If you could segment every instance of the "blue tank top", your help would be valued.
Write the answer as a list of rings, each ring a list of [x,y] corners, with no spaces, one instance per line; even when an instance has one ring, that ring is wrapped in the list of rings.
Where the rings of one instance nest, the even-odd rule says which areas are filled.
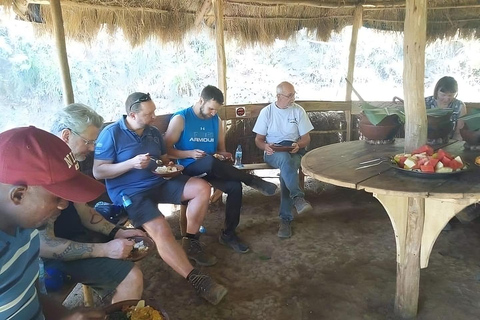
[[[184,117],[184,129],[181,134],[178,141],[174,146],[178,150],[188,150],[199,149],[204,151],[208,154],[212,155],[217,151],[218,139],[219,121],[218,114],[208,119],[201,119],[193,112],[193,106],[174,113],[174,116],[178,115]],[[185,167],[194,162],[194,158],[188,158],[184,159],[178,159],[178,163]]]

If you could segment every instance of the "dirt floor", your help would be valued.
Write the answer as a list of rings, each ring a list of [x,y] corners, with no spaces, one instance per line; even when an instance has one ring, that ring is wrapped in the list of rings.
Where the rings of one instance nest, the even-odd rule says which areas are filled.
[[[144,272],[145,284],[144,297],[148,304],[166,310],[172,320],[261,319],[294,320],[313,319],[396,319],[393,313],[396,277],[395,244],[393,230],[388,217],[383,208],[372,194],[326,185],[307,178],[306,193],[314,208],[313,213],[295,217],[292,239],[281,240],[277,237],[279,196],[265,197],[250,188],[245,187],[243,211],[238,233],[251,247],[251,252],[243,255],[234,252],[218,243],[218,234],[222,226],[224,204],[212,204],[204,225],[207,231],[202,240],[210,251],[218,257],[219,261],[215,266],[203,269],[229,289],[227,296],[219,305],[213,306],[197,296],[189,284],[171,269],[155,254],[139,262]],[[480,319],[480,218],[467,224],[462,224],[457,220],[452,220],[452,230],[441,234],[433,249],[428,268],[421,271],[418,319]],[[178,216],[178,212],[168,218],[175,233],[179,237]],[[78,304],[80,300],[72,296],[69,303]]]

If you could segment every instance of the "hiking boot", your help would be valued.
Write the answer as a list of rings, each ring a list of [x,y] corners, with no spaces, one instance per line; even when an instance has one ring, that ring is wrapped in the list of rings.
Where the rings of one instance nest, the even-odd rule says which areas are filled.
[[[290,238],[292,234],[291,227],[291,221],[287,221],[282,219],[280,221],[279,229],[277,235],[280,238]]]
[[[258,191],[260,191],[263,195],[267,196],[271,196],[274,195],[277,189],[277,185],[273,183],[269,182],[266,181],[256,176],[253,176],[252,182],[248,185]]]
[[[204,266],[214,266],[217,262],[217,258],[213,255],[206,253],[203,248],[199,240],[186,237],[182,237],[182,246],[186,253],[188,258],[195,261],[197,265]]]
[[[302,197],[296,197],[293,199],[293,203],[296,209],[298,214],[308,213],[308,212],[312,211],[313,208],[312,208],[311,204]]]
[[[203,274],[197,269],[193,269],[188,276],[187,279],[191,284],[194,288],[199,296],[205,299],[213,305],[217,305],[223,298],[227,294],[228,290],[223,286],[215,282],[210,276]]]
[[[246,253],[249,251],[249,247],[245,244],[241,242],[237,235],[234,233],[231,235],[225,235],[222,231],[222,233],[219,237],[219,241],[221,244],[231,248],[236,252],[239,253]]]

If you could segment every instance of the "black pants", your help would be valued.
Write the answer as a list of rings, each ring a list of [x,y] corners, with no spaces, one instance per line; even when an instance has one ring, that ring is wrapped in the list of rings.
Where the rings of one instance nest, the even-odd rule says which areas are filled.
[[[224,233],[228,235],[232,234],[238,225],[240,220],[240,213],[242,202],[242,182],[248,185],[252,182],[253,176],[232,166],[232,164],[228,162],[223,162],[208,154],[206,157],[197,160],[185,168],[183,173],[190,176],[196,176],[206,174],[203,178],[210,183],[213,187],[221,190],[227,194],[225,216]]]

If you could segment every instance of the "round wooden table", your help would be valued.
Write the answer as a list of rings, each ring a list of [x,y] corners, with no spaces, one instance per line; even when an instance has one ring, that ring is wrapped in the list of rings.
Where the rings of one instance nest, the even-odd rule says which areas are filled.
[[[465,207],[480,200],[480,168],[474,165],[475,156],[480,155],[480,151],[470,151],[463,148],[464,142],[453,141],[441,146],[435,146],[435,149],[441,148],[455,155],[459,155],[470,165],[467,171],[442,177],[425,176],[420,177],[409,175],[395,168],[387,159],[392,156],[404,152],[404,139],[397,139],[393,144],[381,145],[371,145],[363,141],[353,141],[329,145],[312,150],[303,157],[301,164],[304,173],[318,180],[335,185],[369,192],[381,202],[390,218],[395,233],[397,257],[397,280],[395,306],[395,313],[404,318],[412,318],[417,314],[419,290],[420,268],[426,268],[431,251],[438,236],[449,220]],[[361,162],[379,158],[387,160],[376,166],[357,170]]]

